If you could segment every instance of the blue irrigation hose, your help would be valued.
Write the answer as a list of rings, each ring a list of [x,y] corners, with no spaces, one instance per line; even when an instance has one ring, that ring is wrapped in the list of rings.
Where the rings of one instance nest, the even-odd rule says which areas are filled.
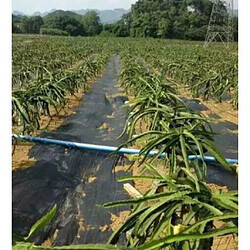
[[[118,151],[116,153],[121,154],[125,154],[138,155],[140,154],[140,150],[136,149],[122,148],[117,151],[117,147],[107,146],[98,145],[83,143],[72,142],[45,138],[33,137],[25,136],[13,134],[12,137],[15,139],[25,140],[26,141],[39,143],[44,144],[58,145],[60,146],[74,148],[81,149],[99,151],[112,153],[110,152],[112,152]],[[213,157],[205,156],[204,158],[205,162],[211,163],[215,163],[217,162],[215,158]],[[198,156],[194,155],[190,155],[188,160],[202,160],[202,157],[198,155]],[[238,164],[238,159],[226,159],[229,165],[230,164]],[[151,151],[146,155],[151,156],[153,156],[159,153],[157,152],[159,151]],[[158,157],[162,158],[166,157],[166,153],[163,153]]]

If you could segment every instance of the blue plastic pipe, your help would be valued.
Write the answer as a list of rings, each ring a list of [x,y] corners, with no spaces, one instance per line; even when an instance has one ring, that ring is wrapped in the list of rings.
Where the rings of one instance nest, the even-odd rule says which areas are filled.
[[[12,136],[13,138],[27,141],[32,142],[44,144],[57,145],[65,147],[81,149],[98,151],[107,152],[111,153],[116,151],[119,154],[124,154],[139,155],[140,151],[140,150],[136,149],[122,148],[118,151],[118,147],[107,146],[90,144],[65,141],[52,139],[25,136],[13,134]],[[204,159],[206,162],[215,163],[217,162],[215,158],[213,157],[205,156]],[[226,159],[229,165],[230,164],[238,164],[238,159]],[[190,160],[196,160],[194,159],[202,160],[201,156],[191,155],[190,154],[189,159]],[[157,152],[159,151],[151,151],[146,155],[151,156],[153,156],[159,153]],[[167,155],[163,153],[158,157],[163,158]]]

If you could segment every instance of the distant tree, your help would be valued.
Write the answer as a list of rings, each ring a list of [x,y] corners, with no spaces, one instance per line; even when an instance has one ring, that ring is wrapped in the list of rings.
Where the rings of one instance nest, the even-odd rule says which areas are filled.
[[[102,29],[102,25],[100,21],[100,17],[98,15],[95,11],[91,11],[87,13],[82,17],[82,24],[85,30],[87,35],[89,36],[93,36],[98,35],[101,33]]]
[[[111,24],[107,24],[103,25],[103,31],[104,31],[102,35],[106,34],[107,35],[108,35],[107,31],[108,32],[112,34],[112,36],[121,37],[126,37],[130,36],[130,23],[131,17],[130,13],[126,13],[128,14],[124,14],[121,20],[120,20],[115,23]]]
[[[41,28],[40,30],[40,34],[45,35],[56,35],[63,36],[67,36],[70,34],[67,32],[59,29],[53,28]]]
[[[234,41],[238,41],[238,18],[236,15],[233,19],[233,27],[234,37]]]
[[[72,25],[73,24],[68,24],[65,29],[65,30],[69,35],[73,36],[78,34],[77,29],[77,27]]]
[[[106,30],[104,30],[98,35],[101,37],[115,37],[114,33]]]
[[[66,11],[58,10],[44,17],[44,24],[43,28],[49,28],[61,30],[66,31],[69,35],[74,36],[81,35],[85,35],[85,31],[80,19],[80,15],[77,14],[69,11]]]
[[[25,16],[21,19],[20,28],[22,33],[32,33],[32,25],[29,17]]]
[[[22,33],[33,34],[38,34],[40,32],[40,28],[43,24],[43,20],[41,16],[37,16],[31,17],[24,16],[21,20],[20,25],[20,29]]]
[[[166,18],[162,18],[159,22],[158,24],[157,35],[160,38],[172,38],[173,36],[173,29],[174,23],[170,21],[170,20]]]
[[[20,27],[21,17],[19,16],[12,15],[12,33],[21,33],[21,31]]]
[[[106,24],[104,25],[103,26],[103,31],[107,31],[112,33],[113,32],[114,24]]]
[[[40,31],[41,26],[44,24],[43,21],[42,17],[40,16],[35,16],[30,18],[32,23],[32,32],[36,34],[38,34]]]
[[[19,25],[13,22],[12,23],[12,33],[21,33],[21,29],[17,26]]]
[[[148,37],[171,38],[201,40],[205,38],[206,31],[210,16],[213,4],[211,0],[187,0],[183,1],[169,0],[140,0],[132,5],[129,22],[129,33],[131,37]],[[217,21],[218,26],[225,24],[223,16],[226,14],[226,9],[221,1],[220,8],[223,14],[217,17],[218,23]]]
[[[114,24],[113,31],[114,35],[118,37],[125,37],[129,36],[129,31],[128,27],[125,23],[123,19],[119,21]]]

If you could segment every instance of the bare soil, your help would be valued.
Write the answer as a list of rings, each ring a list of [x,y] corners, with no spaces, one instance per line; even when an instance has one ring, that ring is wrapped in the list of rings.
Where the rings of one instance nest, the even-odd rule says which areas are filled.
[[[113,231],[114,231],[128,218],[131,213],[131,211],[130,211],[126,210],[128,211],[123,211],[118,214],[119,215],[111,214],[111,222],[112,222],[110,226]]]
[[[212,250],[237,250],[238,248],[238,237],[235,235],[226,235],[224,236],[216,237],[213,239],[213,243]]]
[[[231,122],[235,124],[238,124],[238,110],[235,108],[233,108],[229,101],[225,101],[217,102],[213,100],[204,100],[201,98],[195,98],[198,100],[203,104],[209,108],[210,109],[206,111],[202,111],[202,114],[206,117],[208,117],[210,115],[215,114],[221,117],[222,120]],[[192,98],[192,94],[185,88],[183,87],[179,87],[179,91],[180,95],[188,98]]]
[[[30,135],[35,136],[39,136],[44,131],[54,131],[64,123],[64,119],[68,116],[74,114],[73,108],[81,106],[80,105],[83,94],[79,92],[72,96],[68,95],[65,108],[60,110],[60,111],[57,115],[56,111],[51,107],[51,117],[47,116],[42,116],[40,120],[41,128],[35,132]],[[16,141],[14,144],[13,149],[14,154],[12,156],[12,170],[15,171],[22,170],[26,168],[32,167],[36,161],[35,159],[29,159],[29,152],[33,146],[33,143],[24,142],[20,141]],[[22,128],[17,126],[13,126],[12,131],[17,134],[21,133]]]

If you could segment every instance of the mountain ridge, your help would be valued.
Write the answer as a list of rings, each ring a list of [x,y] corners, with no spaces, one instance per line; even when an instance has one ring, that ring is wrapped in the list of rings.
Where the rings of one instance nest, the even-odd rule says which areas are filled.
[[[121,8],[117,8],[112,10],[110,9],[105,10],[91,9],[72,10],[69,11],[80,15],[84,15],[88,12],[91,11],[95,11],[99,14],[101,23],[104,24],[111,24],[116,22],[120,20],[124,14],[126,14],[131,11],[129,10],[131,9],[127,10]],[[13,15],[18,16],[39,16],[44,17],[58,10],[56,9],[52,9],[52,10],[44,12],[37,11],[30,15],[28,15],[19,11],[14,10],[12,13]]]

